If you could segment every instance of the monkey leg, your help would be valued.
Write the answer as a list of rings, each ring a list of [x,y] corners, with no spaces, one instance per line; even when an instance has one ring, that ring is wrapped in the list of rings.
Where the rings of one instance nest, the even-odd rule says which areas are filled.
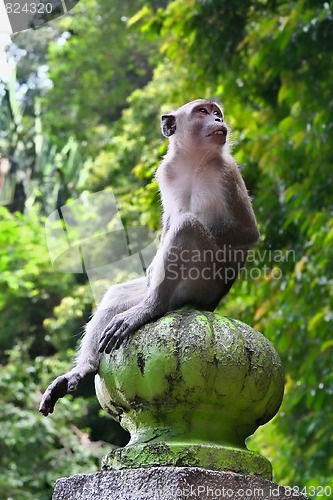
[[[46,416],[51,413],[53,413],[56,402],[67,394],[71,394],[75,392],[77,388],[93,377],[97,372],[99,367],[100,355],[98,349],[101,333],[105,327],[116,314],[132,307],[144,296],[147,291],[147,281],[145,277],[142,277],[124,284],[120,284],[111,286],[106,293],[92,318],[86,325],[85,332],[76,360],[76,364],[72,370],[56,378],[48,387],[43,396],[39,409],[42,414]]]
[[[97,310],[95,314],[86,327],[86,333],[82,340],[80,350],[77,359],[77,363],[72,370],[58,377],[49,385],[44,394],[40,404],[39,411],[46,416],[54,411],[54,406],[58,400],[68,394],[72,394],[83,384],[90,379],[97,373],[99,364],[99,355],[97,351],[97,328],[100,321],[105,326],[105,317]]]

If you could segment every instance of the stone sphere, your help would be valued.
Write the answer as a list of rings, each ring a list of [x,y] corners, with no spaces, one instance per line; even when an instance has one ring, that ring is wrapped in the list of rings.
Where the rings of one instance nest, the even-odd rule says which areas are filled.
[[[158,320],[142,327],[119,349],[102,356],[99,372],[95,379],[96,391],[101,406],[132,435],[129,445],[155,442],[176,443],[212,443],[219,445],[246,449],[244,440],[256,430],[258,426],[268,422],[277,412],[282,401],[284,386],[283,372],[280,358],[270,341],[257,331],[240,321],[227,318],[215,313],[190,309],[182,309],[170,313]]]

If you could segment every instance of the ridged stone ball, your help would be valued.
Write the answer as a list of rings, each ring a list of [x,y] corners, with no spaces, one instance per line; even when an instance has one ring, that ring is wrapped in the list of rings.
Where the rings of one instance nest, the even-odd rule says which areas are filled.
[[[245,449],[244,440],[256,430],[258,426],[267,422],[277,413],[283,397],[284,379],[280,358],[270,341],[257,331],[242,322],[224,317],[216,313],[186,309],[182,309],[168,314],[156,321],[145,325],[132,335],[128,342],[108,355],[103,355],[98,375],[95,380],[97,396],[103,408],[126,429],[131,433],[130,445],[156,442],[173,443],[208,443]]]

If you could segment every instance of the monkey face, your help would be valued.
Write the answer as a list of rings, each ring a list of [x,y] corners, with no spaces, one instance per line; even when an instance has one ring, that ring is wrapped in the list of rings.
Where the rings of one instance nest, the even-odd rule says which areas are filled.
[[[162,116],[162,132],[164,136],[169,137],[175,135],[172,141],[177,141],[177,137],[186,141],[189,145],[195,143],[196,147],[200,145],[206,147],[215,144],[222,147],[226,142],[228,130],[224,122],[223,112],[219,105],[213,101],[202,99],[198,99],[182,106],[175,112]]]

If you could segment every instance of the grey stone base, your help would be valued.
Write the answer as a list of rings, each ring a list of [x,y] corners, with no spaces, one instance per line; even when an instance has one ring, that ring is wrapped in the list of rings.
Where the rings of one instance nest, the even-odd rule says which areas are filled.
[[[306,497],[298,492],[259,477],[249,476],[228,472],[214,471],[191,467],[148,467],[143,468],[75,475],[71,477],[59,479],[56,484],[52,500],[167,500],[198,499],[203,500],[236,499],[275,500],[306,499]]]

